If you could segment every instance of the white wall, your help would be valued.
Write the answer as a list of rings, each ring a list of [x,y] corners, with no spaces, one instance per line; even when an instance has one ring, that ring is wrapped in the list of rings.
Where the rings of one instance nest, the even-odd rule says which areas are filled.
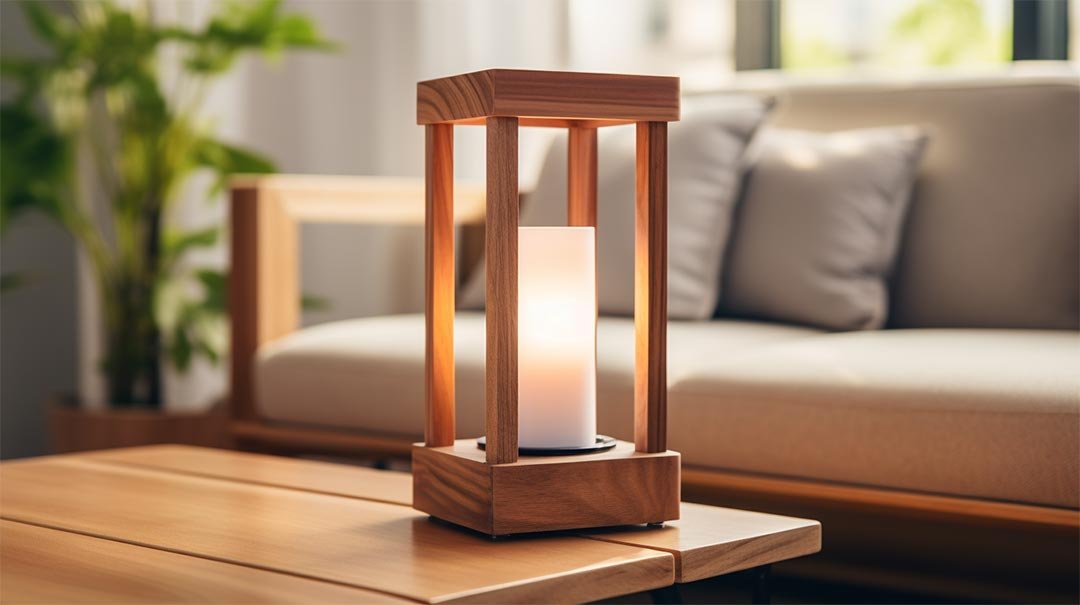
[[[42,216],[27,216],[10,226],[0,241],[0,271],[24,273],[32,280],[29,284],[4,294],[0,302],[0,459],[47,454],[46,405],[51,396],[72,394],[76,387],[76,310],[75,279],[76,267],[74,243],[66,232]],[[0,2],[0,37],[4,53],[30,54],[43,50],[28,30],[18,5],[12,2]],[[10,93],[5,86],[0,93],[6,97]]]

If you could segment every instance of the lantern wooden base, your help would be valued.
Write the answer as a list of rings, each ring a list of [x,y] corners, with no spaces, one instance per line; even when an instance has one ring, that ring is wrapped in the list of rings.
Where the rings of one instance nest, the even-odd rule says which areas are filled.
[[[643,453],[634,451],[634,444],[620,441],[613,449],[600,453],[563,456],[522,456],[514,463],[489,465],[474,439],[458,439],[452,446],[440,447],[413,446],[413,507],[432,516],[493,536],[534,532],[665,522],[679,518],[680,486],[680,456],[678,452]]]

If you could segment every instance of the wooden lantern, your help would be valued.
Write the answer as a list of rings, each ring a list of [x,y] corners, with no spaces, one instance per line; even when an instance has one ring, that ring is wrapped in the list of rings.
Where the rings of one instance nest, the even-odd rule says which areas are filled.
[[[679,518],[680,455],[666,449],[667,122],[679,120],[679,83],[678,78],[495,69],[420,82],[417,91],[417,118],[426,129],[426,411],[425,443],[412,446],[414,507],[432,516],[492,535],[632,524],[655,524]],[[518,130],[520,126],[560,127],[569,129],[568,223],[572,226],[597,226],[597,127],[636,123],[637,147],[635,218],[635,312],[636,350],[634,412],[635,443],[620,442],[604,452],[561,456],[518,456]],[[486,292],[486,450],[479,450],[474,439],[455,440],[453,328],[454,314],[453,125],[484,125],[487,133]]]

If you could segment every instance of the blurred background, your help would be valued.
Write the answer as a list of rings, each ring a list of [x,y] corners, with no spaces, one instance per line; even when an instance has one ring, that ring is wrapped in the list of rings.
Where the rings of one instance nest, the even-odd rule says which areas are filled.
[[[205,113],[220,137],[260,151],[273,160],[280,171],[298,173],[423,176],[423,129],[415,124],[414,87],[419,80],[492,67],[510,67],[680,75],[684,91],[716,89],[740,70],[780,70],[809,75],[948,70],[992,70],[1015,61],[1076,59],[1078,45],[1067,34],[1077,26],[1076,3],[1063,0],[465,0],[285,1],[284,9],[308,16],[337,48],[329,52],[291,52],[277,57],[245,57],[205,92]],[[58,394],[77,394],[88,406],[101,405],[106,400],[99,368],[102,350],[101,310],[86,265],[69,234],[44,217],[30,213],[8,227],[0,241],[2,273],[24,276],[19,287],[4,290],[0,312],[0,458],[40,455],[48,451],[45,402]],[[302,289],[325,303],[305,313],[304,323],[423,309],[422,229],[305,225],[302,235]],[[168,410],[205,410],[224,395],[225,365],[197,355],[183,373],[167,365],[163,401]],[[187,181],[166,222],[189,230],[222,224],[226,212],[223,195],[207,196],[208,174]],[[47,52],[38,34],[16,2],[0,2],[3,55],[33,55]],[[153,20],[197,28],[218,6],[211,0],[160,0],[147,3]],[[455,169],[459,178],[483,178],[483,131],[459,129]],[[523,186],[536,177],[549,134],[527,131],[521,141],[521,171]],[[185,264],[224,266],[226,248],[221,242],[184,257]],[[59,12],[76,10],[71,2],[42,2]],[[5,79],[4,100],[15,94]]]

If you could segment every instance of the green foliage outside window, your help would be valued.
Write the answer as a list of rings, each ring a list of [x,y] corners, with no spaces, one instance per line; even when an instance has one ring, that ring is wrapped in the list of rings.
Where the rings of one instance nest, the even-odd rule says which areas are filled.
[[[866,16],[888,15],[891,9],[901,8],[885,25],[882,35],[866,48],[855,50],[835,35],[807,25],[792,12],[800,2],[806,8],[827,7],[811,0],[790,0],[782,5],[785,15],[781,31],[781,66],[786,69],[835,68],[862,64],[896,68],[928,66],[973,65],[1007,62],[1011,57],[1011,26],[1006,22],[995,27],[987,12],[988,3],[975,0],[876,0],[858,5],[835,3],[829,6],[835,10],[826,16],[832,20],[842,20],[853,16],[835,8],[842,7],[857,11],[870,26],[875,22]]]

